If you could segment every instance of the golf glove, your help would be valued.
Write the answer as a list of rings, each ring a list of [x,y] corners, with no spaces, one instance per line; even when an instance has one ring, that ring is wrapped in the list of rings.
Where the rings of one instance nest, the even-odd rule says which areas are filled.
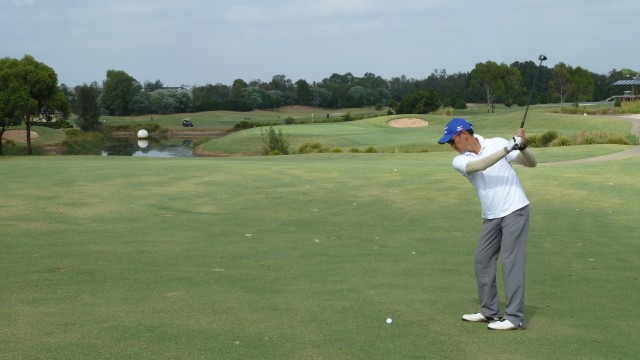
[[[510,152],[519,148],[522,144],[522,138],[517,136],[516,137],[512,137],[511,141],[510,139],[509,141],[506,148],[507,152]]]

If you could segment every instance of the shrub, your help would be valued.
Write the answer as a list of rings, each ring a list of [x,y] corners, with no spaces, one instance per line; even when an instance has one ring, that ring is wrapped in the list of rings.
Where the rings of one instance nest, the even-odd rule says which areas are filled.
[[[617,107],[618,108],[622,106],[622,102],[620,98],[616,98],[615,102],[614,103],[614,107]]]
[[[263,154],[268,155],[285,155],[289,154],[289,141],[282,133],[281,128],[277,133],[271,125],[268,130],[261,129],[261,133],[263,144]]]
[[[541,138],[539,135],[530,135],[532,136],[527,136],[526,139],[527,146],[534,147],[542,147]]]
[[[569,146],[573,145],[573,142],[569,137],[565,136],[559,136],[549,145],[554,146]]]
[[[437,115],[448,116],[453,116],[454,110],[451,106],[447,106],[449,107],[440,107],[437,112]]]
[[[305,143],[299,147],[298,152],[298,153],[302,154],[313,153],[319,153],[328,152],[329,148],[323,148],[321,144],[319,143]]]
[[[233,131],[238,131],[252,128],[257,127],[257,124],[254,122],[245,121],[241,121],[241,122],[235,124],[233,128]]]
[[[377,153],[377,150],[372,146],[369,147],[364,150],[365,153]]]
[[[84,133],[80,130],[76,129],[69,129],[65,131],[66,136],[71,138],[72,137],[78,137],[82,135]]]
[[[291,117],[293,116],[287,116],[289,117],[285,118],[284,123],[287,125],[295,124],[296,122],[295,118]]]
[[[330,151],[333,153],[341,153],[344,151],[340,148],[335,148]]]
[[[557,132],[553,130],[551,130],[544,133],[540,136],[540,145],[543,146],[547,146],[553,142],[558,136]]]
[[[359,153],[362,151],[358,148],[351,148],[350,147],[349,152],[354,153]]]
[[[619,134],[609,135],[608,142],[610,144],[629,145],[634,144],[636,144],[628,140],[628,138],[622,135]]]
[[[573,106],[571,107],[561,107],[561,108],[560,112],[564,114],[577,114],[579,109],[578,108],[578,107]]]
[[[79,132],[81,133],[66,138],[62,143],[65,154],[76,154],[91,155],[100,154],[107,142],[107,137],[101,133],[93,132]]]

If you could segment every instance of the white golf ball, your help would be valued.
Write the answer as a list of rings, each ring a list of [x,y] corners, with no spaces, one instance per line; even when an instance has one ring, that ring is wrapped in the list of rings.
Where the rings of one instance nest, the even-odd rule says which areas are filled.
[[[147,130],[144,129],[140,129],[137,133],[137,134],[138,139],[144,139],[148,138],[149,135]]]
[[[386,321],[387,324],[392,324],[393,320],[391,318],[387,318]]]

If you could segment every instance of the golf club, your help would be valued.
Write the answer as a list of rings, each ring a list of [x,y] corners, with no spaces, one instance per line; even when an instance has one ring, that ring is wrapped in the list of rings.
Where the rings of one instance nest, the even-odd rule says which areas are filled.
[[[520,123],[520,128],[524,128],[524,126],[527,114],[531,100],[533,91],[539,74],[540,72],[540,68],[543,61],[547,60],[546,56],[541,54],[538,58],[540,62],[537,68],[536,75],[535,75],[533,83],[531,87],[529,97],[521,124]]]

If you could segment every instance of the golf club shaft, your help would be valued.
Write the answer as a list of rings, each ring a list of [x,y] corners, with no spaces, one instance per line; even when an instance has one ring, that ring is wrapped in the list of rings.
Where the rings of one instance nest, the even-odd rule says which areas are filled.
[[[537,69],[532,86],[531,87],[529,97],[521,124],[520,123],[520,128],[524,128],[526,118],[530,104],[532,97],[533,91],[535,87],[536,82],[540,72],[541,65],[544,60],[546,60],[546,56],[540,54],[539,58],[540,62]]]

